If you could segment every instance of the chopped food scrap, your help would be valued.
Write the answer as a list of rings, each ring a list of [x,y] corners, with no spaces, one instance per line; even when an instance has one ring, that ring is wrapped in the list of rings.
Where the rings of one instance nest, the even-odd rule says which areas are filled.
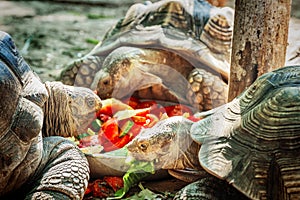
[[[142,101],[133,97],[121,101],[113,98],[102,100],[102,107],[96,114],[97,118],[90,124],[88,130],[84,133],[80,134],[77,138],[68,138],[72,141],[80,148],[83,153],[88,154],[94,154],[108,152],[122,148],[136,136],[137,136],[142,129],[149,128],[155,125],[159,121],[174,116],[183,116],[195,122],[200,120],[200,118],[195,117],[189,107],[181,104],[163,106],[152,100]],[[106,198],[108,197],[116,199],[123,198],[130,188],[144,178],[154,172],[154,167],[153,163],[133,160],[130,166],[130,168],[124,176],[122,177],[107,176],[90,182],[86,191],[85,192],[85,199],[94,198]]]
[[[97,112],[97,119],[91,123],[87,132],[80,134],[76,142],[84,153],[89,154],[112,151],[123,147],[135,137],[144,128],[149,128],[155,125],[158,121],[169,117],[181,115],[184,116],[193,121],[197,121],[201,119],[195,117],[189,107],[180,104],[168,106],[162,106],[153,100],[143,101],[133,97],[121,101],[113,98],[102,100],[103,107]]]

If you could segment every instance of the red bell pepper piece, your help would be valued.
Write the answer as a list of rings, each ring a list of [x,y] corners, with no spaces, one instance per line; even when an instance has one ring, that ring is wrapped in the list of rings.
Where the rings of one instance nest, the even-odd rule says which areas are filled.
[[[150,100],[152,101],[144,101],[138,104],[136,108],[136,109],[140,109],[147,108],[157,105],[156,101]]]
[[[200,121],[201,119],[202,118],[198,118],[192,115],[188,117],[188,119],[194,122]]]
[[[86,189],[84,194],[85,196],[91,194],[92,192],[93,187],[93,183],[88,183],[88,185],[87,189]]]
[[[129,134],[126,134],[126,135],[119,138],[119,140],[116,140],[118,141],[114,143],[114,147],[115,146],[119,148],[121,148],[127,144],[132,138],[133,137]]]
[[[106,152],[112,151],[123,147],[133,138],[129,135],[131,134],[128,134],[124,136],[119,138],[119,139],[115,141],[115,143],[110,142],[112,141],[104,141],[104,143],[102,145],[104,149],[105,153]]]
[[[117,142],[117,141],[119,137],[119,132],[118,121],[114,118],[112,118],[108,120],[102,125],[101,130],[107,139],[109,140],[113,143]],[[101,133],[100,134],[101,136]]]
[[[177,105],[169,106],[165,107],[165,109],[169,117],[176,116],[180,116],[184,114],[185,113],[190,113],[188,114],[192,115],[192,113],[190,109],[186,106],[179,104]]]
[[[100,114],[104,114],[112,117],[115,113],[121,110],[132,110],[133,108],[126,104],[116,99],[107,99],[102,101],[102,107],[96,114],[97,118],[98,116],[99,118]]]
[[[93,197],[98,197],[102,198],[111,196],[113,193],[113,191],[109,188],[107,183],[102,180],[98,179],[94,181],[93,186]]]
[[[115,192],[120,189],[124,187],[123,177],[122,179],[122,177],[110,176],[105,176],[103,179]]]
[[[122,100],[122,102],[130,106],[134,109],[137,109],[138,104],[140,104],[140,102],[138,98],[134,97],[129,97],[131,98],[128,98],[124,100]]]
[[[154,114],[155,115],[159,118],[160,118],[162,114],[166,113],[166,111],[164,107],[156,107],[158,108],[151,109],[150,114]]]
[[[146,122],[147,118],[142,116],[132,116],[131,118],[135,124],[142,125],[144,125]]]
[[[142,126],[137,124],[134,124],[132,128],[130,130],[130,134],[132,134],[132,138],[130,139],[132,139],[136,136],[138,135],[142,128]]]
[[[152,111],[149,109],[142,111],[136,114],[135,116],[147,117],[146,116]]]
[[[103,150],[106,152],[112,151],[118,149],[118,147],[117,147],[111,142],[107,140],[101,140],[103,141],[102,146],[103,146]]]
[[[97,117],[99,119],[103,122],[105,122],[111,118],[111,116],[109,115],[104,114],[100,113]]]

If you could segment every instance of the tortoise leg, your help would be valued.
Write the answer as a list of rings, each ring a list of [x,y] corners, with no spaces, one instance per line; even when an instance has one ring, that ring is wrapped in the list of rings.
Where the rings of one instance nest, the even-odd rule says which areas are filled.
[[[54,137],[45,137],[43,142],[44,148],[42,163],[39,167],[37,172],[29,185],[34,185],[35,187],[30,191],[26,197],[26,199],[64,199],[62,200],[71,199],[82,199],[84,194],[85,189],[87,188],[89,176],[89,168],[88,163],[82,152],[71,142],[61,137],[52,136]]]
[[[187,96],[188,100],[199,107],[199,111],[203,111],[210,110],[213,108],[217,107],[226,103],[227,99],[228,91],[228,85],[223,81],[221,77],[215,75],[203,69],[198,68],[194,68],[196,69],[192,70],[188,77],[188,80],[190,84],[190,88],[188,94],[187,92]]]
[[[232,186],[228,184],[225,180],[221,180],[213,176],[212,176],[205,178],[201,179],[198,181],[190,184],[185,187],[175,194],[174,200],[200,200],[204,199],[211,200],[228,200],[226,199],[235,200],[249,200],[246,196],[241,193],[236,189]]]

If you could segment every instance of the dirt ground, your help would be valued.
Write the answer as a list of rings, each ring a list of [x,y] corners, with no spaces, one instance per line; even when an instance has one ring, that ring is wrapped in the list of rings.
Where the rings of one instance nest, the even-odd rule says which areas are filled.
[[[53,80],[59,75],[61,70],[64,65],[74,59],[82,56],[90,51],[94,47],[96,42],[101,40],[108,28],[124,15],[127,9],[127,6],[117,7],[107,7],[87,5],[58,3],[54,2],[36,1],[0,1],[0,30],[5,31],[11,34],[23,56],[30,65],[39,75],[43,81],[49,80]]]
[[[81,57],[89,52],[94,47],[97,42],[101,41],[105,33],[114,24],[123,17],[132,3],[137,2],[144,2],[141,0],[107,0],[97,4],[88,3],[93,0],[86,0],[84,4],[79,1],[74,0],[74,3],[66,3],[62,0],[48,1],[0,1],[0,30],[7,32],[12,36],[18,48],[25,59],[29,64],[38,74],[43,81],[51,81],[56,79],[65,65],[74,60]],[[299,38],[300,32],[300,0],[293,0],[292,9],[292,18],[298,18],[299,26],[292,34]],[[167,187],[165,183],[156,184],[148,187],[152,188]],[[228,1],[228,5],[233,7],[233,1]],[[177,184],[181,186],[182,182]]]

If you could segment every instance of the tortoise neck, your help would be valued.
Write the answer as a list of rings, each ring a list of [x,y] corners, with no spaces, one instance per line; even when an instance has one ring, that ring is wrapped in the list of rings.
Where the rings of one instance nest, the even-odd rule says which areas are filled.
[[[45,85],[49,95],[49,97],[44,106],[44,117],[43,132],[43,136],[57,136],[68,137],[75,136],[77,133],[75,126],[75,122],[72,116],[72,112],[70,107],[70,103],[69,96],[67,91],[68,89],[62,83],[58,82],[46,82]]]
[[[189,135],[187,138],[183,138],[177,143],[180,145],[176,145],[173,149],[169,149],[171,154],[168,154],[160,160],[164,160],[164,163],[162,167],[164,169],[173,169],[177,170],[184,169],[188,169],[186,168],[197,170],[202,169],[199,162],[198,156],[197,156],[200,149],[200,145],[193,141],[192,140]]]
[[[197,156],[200,149],[200,145],[195,142],[192,142],[189,147],[189,149],[188,147],[184,153],[183,151],[180,157],[174,164],[177,165],[173,168],[175,169],[180,167],[178,166],[184,166],[184,169],[192,169],[197,170],[201,169],[201,167],[199,161],[198,156]]]

